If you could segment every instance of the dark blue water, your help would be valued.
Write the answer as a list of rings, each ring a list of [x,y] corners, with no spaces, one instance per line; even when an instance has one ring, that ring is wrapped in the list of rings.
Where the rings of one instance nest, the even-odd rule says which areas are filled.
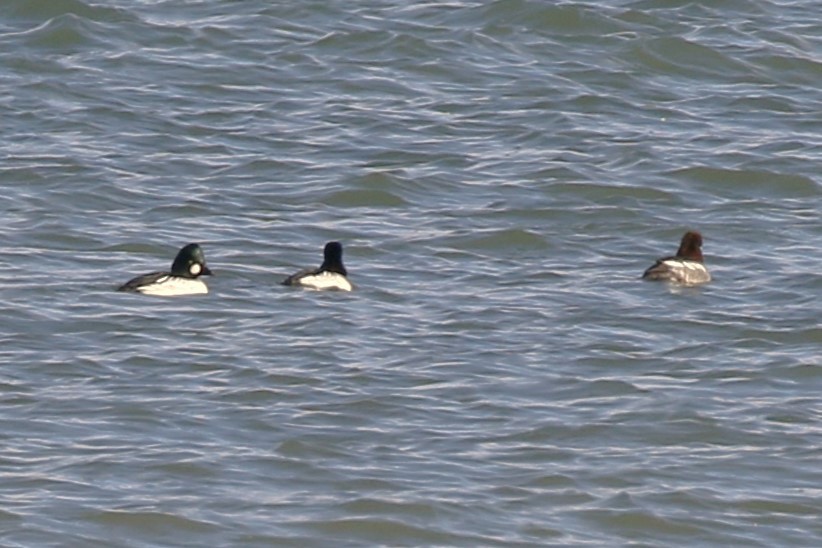
[[[7,546],[529,546],[589,544],[615,546],[816,546],[821,536],[822,434],[820,200],[822,37],[818,2],[721,2],[709,5],[661,0],[558,4],[522,1],[426,3],[112,2],[10,0],[0,16],[0,226],[0,544]],[[208,295],[165,300],[113,291],[137,274],[168,268],[177,249],[199,241],[214,275]],[[672,254],[687,229],[701,230],[712,283],[695,289],[641,282],[638,276],[658,257]],[[286,275],[318,263],[328,240],[343,241],[354,293],[312,293],[278,285]]]

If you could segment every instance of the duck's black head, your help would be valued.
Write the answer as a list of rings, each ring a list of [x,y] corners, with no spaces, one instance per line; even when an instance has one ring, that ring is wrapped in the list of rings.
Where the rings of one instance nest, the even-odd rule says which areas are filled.
[[[342,245],[337,241],[327,242],[324,248],[324,260],[319,270],[324,271],[336,272],[345,276],[347,273],[342,261],[342,256],[343,250]]]
[[[187,278],[196,278],[202,275],[212,275],[210,269],[206,266],[204,254],[200,246],[195,243],[191,243],[182,248],[178,253],[171,267],[171,272],[173,275]]]

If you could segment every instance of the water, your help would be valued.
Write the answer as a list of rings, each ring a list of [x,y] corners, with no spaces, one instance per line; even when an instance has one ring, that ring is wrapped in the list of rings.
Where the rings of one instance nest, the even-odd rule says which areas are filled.
[[[822,538],[822,415],[820,209],[822,34],[818,1],[735,1],[704,4],[666,0],[549,3],[512,0],[489,2],[111,2],[10,0],[0,18],[2,241],[0,248],[0,541],[3,546],[389,546],[670,545],[817,546]],[[155,299],[112,291],[134,275],[169,267],[179,246],[200,242],[215,276],[206,297]],[[702,288],[673,288],[637,279],[656,257],[672,253],[688,228],[700,229],[714,282]],[[323,243],[340,239],[356,291],[350,294],[305,292],[277,285],[288,273],[320,263]]]

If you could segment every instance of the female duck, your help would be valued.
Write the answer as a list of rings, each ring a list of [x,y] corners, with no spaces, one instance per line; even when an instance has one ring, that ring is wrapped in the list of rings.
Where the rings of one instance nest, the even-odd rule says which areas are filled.
[[[324,248],[324,260],[321,266],[316,269],[303,270],[286,278],[282,283],[283,285],[296,286],[320,290],[330,290],[351,291],[353,286],[347,277],[347,272],[342,261],[342,246],[338,241],[327,242]]]
[[[170,272],[155,272],[136,277],[118,288],[118,291],[133,292],[158,296],[176,296],[208,293],[208,286],[198,277],[213,274],[206,265],[203,251],[197,243],[191,243],[182,248],[178,253],[172,265]]]
[[[700,232],[690,231],[684,234],[676,255],[658,259],[655,264],[648,268],[644,273],[642,277],[647,280],[660,280],[689,285],[693,285],[705,283],[711,281],[711,276],[704,264],[701,250],[702,238]]]

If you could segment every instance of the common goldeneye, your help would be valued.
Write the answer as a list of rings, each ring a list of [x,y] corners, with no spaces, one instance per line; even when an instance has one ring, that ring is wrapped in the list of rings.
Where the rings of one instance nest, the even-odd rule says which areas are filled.
[[[178,253],[172,265],[170,272],[155,272],[136,277],[118,288],[118,291],[131,292],[160,296],[174,296],[200,294],[208,294],[208,287],[199,277],[205,275],[211,275],[212,273],[205,263],[204,253],[199,245],[195,243],[191,243],[182,248]]]
[[[330,290],[351,291],[353,286],[347,277],[347,273],[342,261],[342,245],[338,242],[333,241],[327,243],[324,248],[324,260],[321,266],[316,269],[303,270],[286,278],[282,283],[283,285],[298,286],[320,290]]]
[[[649,268],[645,271],[642,277],[647,280],[663,280],[688,285],[693,285],[705,283],[711,280],[710,274],[703,263],[703,256],[701,251],[702,237],[699,232],[689,231],[684,234],[676,255],[659,259]]]

